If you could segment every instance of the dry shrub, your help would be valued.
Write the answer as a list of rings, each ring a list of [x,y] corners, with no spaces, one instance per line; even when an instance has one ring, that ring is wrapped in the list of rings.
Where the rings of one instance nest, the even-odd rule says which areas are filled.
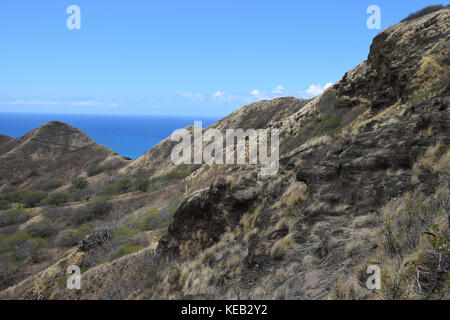
[[[277,241],[272,247],[270,253],[272,258],[275,259],[283,259],[286,254],[288,249],[292,247],[294,244],[293,236],[294,235],[290,234],[285,237]]]
[[[308,186],[303,182],[296,182],[292,184],[291,185],[281,197],[279,201],[274,205],[274,208],[282,208],[288,206],[292,207],[293,206],[300,202],[306,201],[308,198]]]

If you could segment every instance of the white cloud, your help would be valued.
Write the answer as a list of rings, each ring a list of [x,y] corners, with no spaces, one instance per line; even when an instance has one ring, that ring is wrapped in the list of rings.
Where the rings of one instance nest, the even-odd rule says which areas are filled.
[[[284,87],[282,85],[278,85],[272,92],[272,93],[277,94],[283,94],[285,91]]]
[[[260,96],[261,94],[261,92],[259,90],[255,89],[253,90],[252,90],[250,94],[253,96]]]
[[[306,92],[308,94],[311,96],[317,96],[321,94],[327,89],[333,85],[333,83],[329,82],[323,86],[320,84],[315,85],[315,84],[310,85]]]
[[[217,91],[212,94],[213,101],[214,100],[222,102],[230,102],[235,100],[238,99],[237,95],[231,94],[221,91]]]
[[[205,98],[202,93],[192,93],[188,92],[186,93],[182,93],[180,94],[183,98],[195,100],[201,101],[205,101]]]

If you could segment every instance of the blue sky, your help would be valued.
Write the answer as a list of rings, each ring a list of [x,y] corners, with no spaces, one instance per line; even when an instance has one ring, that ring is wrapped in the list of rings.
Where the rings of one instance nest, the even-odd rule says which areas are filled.
[[[440,2],[420,0],[348,0],[344,1],[326,0],[305,1],[297,0],[258,1],[248,0],[191,0],[187,1],[101,0],[1,0],[0,5],[0,32],[1,38],[0,61],[0,112],[89,113],[223,116],[243,105],[257,100],[282,96],[311,97],[320,92],[326,84],[338,81],[347,71],[366,59],[372,40],[380,30],[369,30],[366,25],[368,5],[376,4],[381,8],[381,28],[385,29],[415,11]],[[74,4],[81,8],[81,30],[70,30],[66,27],[67,7]]]

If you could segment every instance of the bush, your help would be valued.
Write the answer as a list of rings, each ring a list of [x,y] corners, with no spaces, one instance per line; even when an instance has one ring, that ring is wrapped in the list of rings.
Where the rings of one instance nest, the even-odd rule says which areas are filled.
[[[149,188],[149,184],[150,184],[149,180],[144,178],[139,178],[135,180],[132,185],[133,185],[133,189],[137,191],[147,192]]]
[[[40,191],[36,190],[34,191],[27,191],[22,193],[20,201],[22,203],[28,208],[32,208],[40,204],[41,201],[47,197],[47,193],[43,191]]]
[[[47,241],[39,238],[33,238],[25,232],[21,232],[16,234],[9,236],[1,240],[0,245],[0,254],[6,254],[13,258],[17,261],[22,261],[30,258],[34,262],[38,262],[40,254],[45,246]]]
[[[126,244],[121,247],[118,252],[119,257],[121,257],[129,254],[134,253],[141,250],[145,248],[145,247],[139,245],[135,245],[128,243],[130,244]]]
[[[140,230],[143,231],[151,230],[158,226],[157,219],[155,219],[159,214],[160,213],[159,210],[155,209],[152,210],[143,216],[140,225]]]
[[[86,178],[84,177],[78,177],[72,180],[72,186],[74,189],[81,190],[87,187],[88,186],[88,182]]]
[[[101,193],[105,195],[112,195],[124,193],[129,192],[131,187],[131,181],[128,179],[122,179],[117,183],[106,187]]]
[[[431,229],[433,225],[433,221],[440,216],[446,217],[449,203],[448,192],[448,188],[439,188],[434,197],[427,197],[421,193],[412,194],[408,193],[401,198],[391,201],[384,209],[382,234],[384,239],[383,244],[387,252],[393,255],[401,255],[410,252],[416,248],[423,233]],[[445,193],[445,197],[440,195]]]
[[[50,236],[56,233],[57,229],[55,225],[49,220],[47,219],[42,220],[42,221],[28,225],[25,229],[25,232],[35,238],[45,238]]]
[[[12,225],[22,223],[30,219],[32,217],[29,213],[22,209],[12,209],[14,210],[3,211],[5,212],[0,212],[0,227],[3,227]]]
[[[18,191],[12,192],[5,195],[3,197],[7,200],[14,203],[17,203],[21,201],[23,193],[25,193],[24,192],[20,190]]]
[[[89,166],[87,170],[87,173],[89,177],[97,175],[104,171],[103,167],[98,164],[93,164]]]
[[[59,247],[71,247],[76,245],[84,236],[80,230],[70,229],[66,229],[68,230],[64,230],[59,233],[55,240],[55,244]]]
[[[164,175],[156,177],[153,177],[150,181],[150,189],[155,190],[157,190],[170,184],[184,179],[189,176],[191,172],[187,170],[183,170],[179,171],[175,170]]]
[[[92,223],[88,223],[83,225],[78,229],[67,229],[60,232],[57,236],[55,240],[55,245],[59,247],[71,247],[76,245],[86,236],[92,232],[93,228]]]
[[[410,21],[416,19],[433,12],[438,11],[444,8],[444,6],[442,5],[432,5],[418,11],[409,15],[409,16],[401,21],[401,22]]]
[[[72,200],[73,201],[79,201],[84,200],[89,201],[92,195],[93,195],[93,191],[91,189],[87,188],[86,188],[82,190],[71,190],[70,193],[70,197]]]
[[[44,190],[49,191],[54,190],[62,186],[63,185],[63,181],[61,180],[55,180],[51,181],[44,186]]]
[[[320,127],[319,132],[321,133],[325,133],[336,129],[340,125],[341,121],[341,116],[338,115],[334,109],[332,109],[325,117],[323,121],[320,123]]]
[[[0,199],[0,210],[7,210],[11,208],[11,202],[9,200],[5,199]]]
[[[69,194],[65,192],[57,192],[53,193],[44,200],[44,203],[48,205],[59,206],[68,202],[69,200]]]
[[[337,98],[335,103],[335,107],[339,109],[347,108],[351,107],[351,106],[353,102],[351,99],[345,96],[340,96],[342,97]]]
[[[107,201],[109,199],[106,197],[97,197],[92,200],[86,204],[83,208],[76,210],[72,217],[73,221],[78,224],[90,221],[96,218],[105,214],[109,211],[110,207]]]

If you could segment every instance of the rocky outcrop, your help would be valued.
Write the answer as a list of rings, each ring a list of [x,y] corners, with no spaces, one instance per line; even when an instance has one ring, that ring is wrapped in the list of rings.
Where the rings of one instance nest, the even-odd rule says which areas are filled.
[[[194,242],[197,246],[196,250],[201,250],[217,242],[228,226],[233,228],[238,224],[243,214],[252,204],[258,198],[258,188],[244,185],[231,187],[224,183],[213,185],[208,189],[198,191],[183,202],[176,211],[174,217],[174,222],[171,224],[167,233],[160,242],[158,250],[163,253],[180,254],[180,246],[185,245],[189,242]]]

